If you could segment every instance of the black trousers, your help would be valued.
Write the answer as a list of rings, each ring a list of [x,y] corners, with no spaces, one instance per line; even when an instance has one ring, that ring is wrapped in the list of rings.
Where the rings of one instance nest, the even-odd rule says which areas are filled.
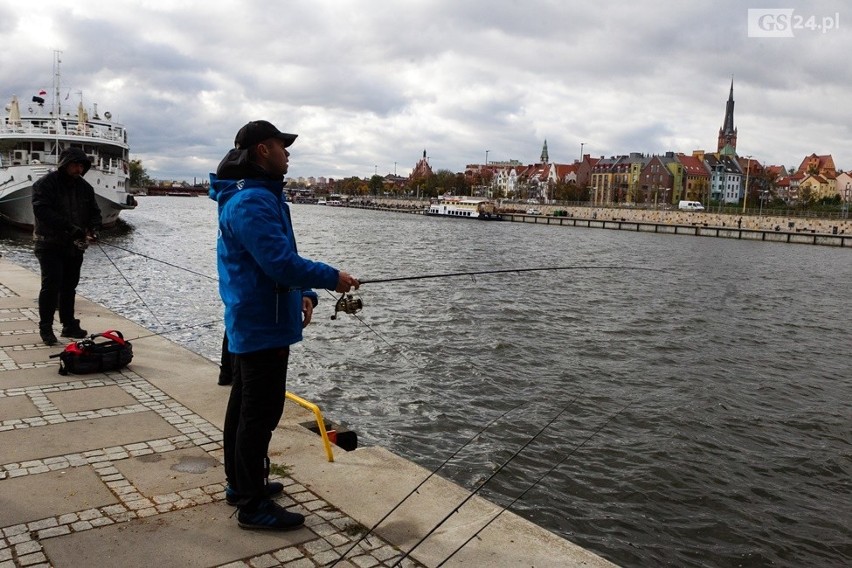
[[[81,267],[83,260],[83,252],[73,247],[55,248],[36,248],[34,252],[40,264],[41,276],[41,287],[38,300],[40,321],[39,326],[42,331],[52,328],[55,312],[58,304],[60,322],[64,325],[72,325],[74,321],[76,287],[79,283]]]
[[[230,352],[228,344],[227,333],[224,332],[220,358],[220,365],[219,384],[230,384],[233,379],[233,359],[234,355]]]
[[[289,348],[283,348],[233,355],[233,380],[225,418],[223,439],[226,477],[229,485],[241,498],[240,505],[250,509],[266,497],[266,486],[269,470],[268,447],[274,430],[277,426],[284,409]]]

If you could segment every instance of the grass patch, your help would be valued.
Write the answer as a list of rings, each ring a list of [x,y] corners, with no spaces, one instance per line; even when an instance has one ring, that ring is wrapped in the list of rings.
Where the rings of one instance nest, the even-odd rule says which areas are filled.
[[[368,529],[364,526],[358,523],[348,523],[343,529],[343,532],[350,537],[354,537],[362,535],[367,533]]]
[[[280,477],[289,477],[291,473],[291,466],[273,463],[270,463],[270,473]]]

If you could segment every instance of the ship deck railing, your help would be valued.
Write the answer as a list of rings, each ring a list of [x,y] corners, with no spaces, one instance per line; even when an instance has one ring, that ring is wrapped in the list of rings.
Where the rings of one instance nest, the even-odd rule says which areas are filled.
[[[85,139],[99,139],[111,142],[124,143],[124,132],[123,128],[113,130],[108,128],[98,127],[91,127],[84,129],[79,129],[76,123],[70,124],[64,128],[57,129],[55,123],[51,122],[42,126],[35,126],[27,122],[23,122],[19,125],[11,124],[4,122],[0,124],[0,135],[49,136],[77,137]]]

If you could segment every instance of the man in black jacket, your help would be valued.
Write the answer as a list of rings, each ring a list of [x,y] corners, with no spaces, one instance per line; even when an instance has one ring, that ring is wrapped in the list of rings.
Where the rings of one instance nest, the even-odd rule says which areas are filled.
[[[83,177],[92,165],[89,158],[80,148],[69,148],[61,152],[57,169],[38,180],[33,186],[32,202],[34,214],[34,251],[41,267],[41,288],[39,296],[39,330],[42,341],[47,345],[55,345],[58,341],[53,331],[54,313],[58,305],[63,337],[84,338],[87,334],[86,330],[81,329],[79,320],[74,317],[75,298],[84,252],[90,241],[96,240],[102,221],[93,188]]]

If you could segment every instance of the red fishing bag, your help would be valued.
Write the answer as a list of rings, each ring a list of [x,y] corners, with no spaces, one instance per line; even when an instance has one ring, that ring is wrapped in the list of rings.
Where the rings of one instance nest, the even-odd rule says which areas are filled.
[[[122,368],[131,362],[133,357],[132,344],[124,339],[122,333],[116,330],[108,330],[99,334],[93,334],[87,339],[68,344],[63,351],[50,357],[59,357],[60,361],[59,374],[64,375],[71,374],[83,374],[115,370]]]

